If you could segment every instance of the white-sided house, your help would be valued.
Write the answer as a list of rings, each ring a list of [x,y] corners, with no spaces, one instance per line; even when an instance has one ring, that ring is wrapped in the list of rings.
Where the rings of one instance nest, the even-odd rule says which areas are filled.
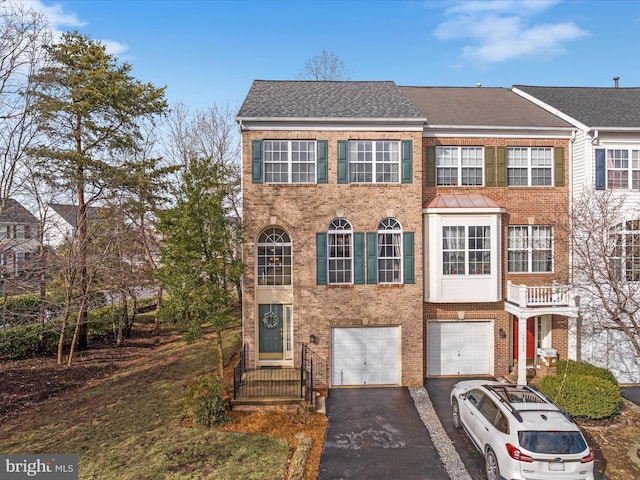
[[[62,245],[65,241],[73,239],[77,233],[78,225],[78,206],[70,204],[62,204],[52,203],[47,206],[44,225],[44,244],[54,247]],[[91,219],[95,217],[96,213],[99,209],[96,207],[88,207],[87,212],[88,218]]]
[[[37,253],[39,247],[38,234],[39,223],[36,217],[20,203],[8,197],[5,201],[4,207],[0,209],[0,267],[5,274],[14,274],[24,269],[31,257]]]
[[[620,228],[613,232],[619,241],[620,263],[620,274],[629,281],[630,291],[638,292],[634,284],[640,280],[640,214],[638,207],[640,200],[640,88],[618,88],[616,77],[614,87],[567,87],[513,86],[513,91],[569,122],[575,127],[574,138],[570,145],[571,183],[573,199],[587,192],[610,191],[614,196],[623,195],[627,206],[621,216]],[[593,305],[600,305],[594,298],[584,298],[584,288],[580,302],[581,317],[577,327],[570,332],[570,352],[574,358],[611,369],[620,383],[640,383],[640,359],[627,335],[618,330],[602,327],[597,318],[606,318],[607,314],[600,308],[592,309]],[[629,325],[636,330],[636,336],[640,338],[639,319],[631,317]]]

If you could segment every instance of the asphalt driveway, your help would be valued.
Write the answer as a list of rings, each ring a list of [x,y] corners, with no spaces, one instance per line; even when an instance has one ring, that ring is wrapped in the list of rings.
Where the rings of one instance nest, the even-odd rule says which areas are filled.
[[[323,449],[319,472],[319,480],[363,479],[440,480],[448,478],[428,433],[418,414],[408,389],[404,387],[332,389],[325,403],[329,422]]]
[[[640,386],[622,386],[621,389],[621,393],[623,397],[640,406]]]

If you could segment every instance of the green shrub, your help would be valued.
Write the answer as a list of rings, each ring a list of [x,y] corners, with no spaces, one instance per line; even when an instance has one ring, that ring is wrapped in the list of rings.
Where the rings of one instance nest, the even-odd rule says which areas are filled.
[[[227,403],[224,393],[224,389],[217,377],[208,375],[201,378],[200,380],[188,387],[182,402],[183,409],[186,415],[190,417],[195,425],[208,427],[228,421],[229,417],[227,413]]]
[[[588,375],[581,375],[569,374],[565,377],[561,374],[543,377],[540,382],[540,390],[570,415],[574,417],[592,419],[600,419],[612,416],[618,411],[618,406],[621,400],[621,396],[619,387],[604,379]]]
[[[557,371],[559,375],[564,375],[565,371],[569,375],[585,375],[600,378],[611,383],[618,387],[618,383],[615,377],[611,371],[607,369],[595,366],[585,362],[580,362],[572,360],[559,360],[557,366]]]

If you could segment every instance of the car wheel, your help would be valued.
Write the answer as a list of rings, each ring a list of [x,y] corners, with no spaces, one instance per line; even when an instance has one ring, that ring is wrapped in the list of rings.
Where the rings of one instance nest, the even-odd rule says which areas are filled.
[[[495,453],[489,446],[486,451],[485,460],[485,465],[486,475],[488,480],[500,480],[500,471],[497,459]]]
[[[453,425],[459,430],[462,426],[460,418],[460,413],[459,406],[457,400],[454,399],[452,405],[452,413]]]

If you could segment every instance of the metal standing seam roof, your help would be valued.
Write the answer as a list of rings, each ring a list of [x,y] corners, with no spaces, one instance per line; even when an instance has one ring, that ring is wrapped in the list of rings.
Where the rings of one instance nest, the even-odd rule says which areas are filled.
[[[399,89],[393,81],[286,81],[254,80],[237,116],[237,120],[256,119],[382,119],[396,119],[424,121],[424,116]]]
[[[513,89],[517,89],[539,100],[585,125],[595,128],[640,128],[640,88],[590,87],[554,87],[514,85]]]
[[[491,87],[439,87],[399,86],[400,91],[405,94],[427,119],[427,126],[453,126],[551,128],[570,128],[571,124],[552,114],[541,107],[508,89]]]
[[[493,200],[481,194],[437,194],[434,198],[425,204],[423,208],[433,209],[438,208],[494,208],[499,209],[503,208],[502,206]]]

